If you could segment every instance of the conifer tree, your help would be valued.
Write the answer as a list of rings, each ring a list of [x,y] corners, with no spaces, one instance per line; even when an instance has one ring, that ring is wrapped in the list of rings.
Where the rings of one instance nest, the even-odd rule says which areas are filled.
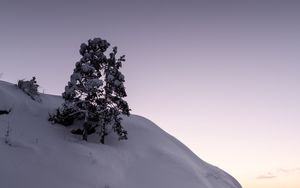
[[[119,115],[130,115],[130,110],[127,103],[123,98],[127,96],[124,85],[125,80],[123,75],[119,70],[125,60],[125,56],[117,57],[117,47],[113,47],[113,50],[108,57],[104,54],[110,45],[107,41],[100,38],[89,39],[87,44],[85,43],[81,44],[79,53],[83,56],[76,64],[73,72],[62,96],[65,101],[61,107],[57,109],[56,114],[50,115],[49,120],[55,123],[59,123],[65,125],[72,125],[75,120],[83,120],[82,128],[72,131],[72,133],[82,135],[82,140],[87,140],[89,134],[98,133],[100,137],[100,142],[104,143],[105,138],[111,130],[117,133],[120,139],[118,140],[127,139],[127,132],[120,123],[122,119]]]

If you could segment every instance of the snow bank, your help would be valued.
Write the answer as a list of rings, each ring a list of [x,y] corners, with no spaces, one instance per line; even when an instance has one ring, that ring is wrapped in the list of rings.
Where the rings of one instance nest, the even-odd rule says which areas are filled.
[[[42,102],[40,103],[33,100],[14,85],[0,81],[0,110],[12,108],[11,112],[7,115],[0,115],[0,187],[7,188],[111,188],[241,188],[240,184],[233,178],[223,171],[201,160],[185,146],[176,139],[162,130],[152,122],[142,117],[133,115],[129,117],[124,117],[123,124],[128,133],[129,140],[120,142],[111,135],[107,137],[106,145],[98,144],[96,138],[91,137],[89,142],[82,142],[79,137],[69,134],[70,128],[50,124],[47,120],[48,114],[58,107],[62,102],[61,97],[41,94]],[[10,126],[9,139],[11,146],[5,143],[5,134],[8,126]]]

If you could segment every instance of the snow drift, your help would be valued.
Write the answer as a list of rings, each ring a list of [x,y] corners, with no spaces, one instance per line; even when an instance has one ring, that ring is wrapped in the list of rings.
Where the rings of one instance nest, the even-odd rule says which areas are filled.
[[[232,177],[223,171],[201,160],[184,145],[150,121],[142,117],[134,115],[124,117],[123,124],[128,133],[129,140],[123,141],[117,141],[112,135],[107,137],[106,145],[96,143],[96,139],[91,137],[89,142],[80,141],[80,137],[70,134],[70,128],[66,128],[60,125],[52,125],[47,120],[49,113],[54,111],[63,101],[61,97],[41,94],[41,102],[34,101],[14,85],[0,80],[0,110],[13,109],[9,114],[0,115],[0,187],[7,188],[121,188],[241,188],[240,184]]]

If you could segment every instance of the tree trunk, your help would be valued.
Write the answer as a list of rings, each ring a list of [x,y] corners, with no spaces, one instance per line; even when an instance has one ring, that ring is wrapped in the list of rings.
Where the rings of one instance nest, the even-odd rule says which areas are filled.
[[[104,133],[103,135],[101,135],[100,143],[103,144],[104,144],[105,137]]]
[[[88,133],[90,128],[90,124],[86,122],[85,121],[83,130],[83,134],[82,137],[83,135],[82,139],[86,141],[87,141]]]

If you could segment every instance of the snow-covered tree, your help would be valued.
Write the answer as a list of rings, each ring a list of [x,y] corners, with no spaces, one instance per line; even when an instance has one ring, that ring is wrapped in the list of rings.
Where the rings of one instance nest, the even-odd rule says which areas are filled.
[[[40,102],[41,102],[41,100],[39,96],[38,89],[39,86],[36,81],[36,77],[32,77],[32,79],[28,81],[24,80],[19,80],[17,86],[21,89],[34,100]]]
[[[124,85],[125,80],[123,75],[119,70],[125,60],[124,55],[116,59],[117,47],[114,47],[112,52],[107,56],[105,53],[110,45],[107,41],[100,38],[89,39],[87,44],[85,43],[81,44],[79,53],[83,56],[82,57],[79,62],[76,63],[75,68],[65,89],[65,91],[62,95],[65,101],[63,105],[56,111],[56,114],[50,115],[49,120],[55,123],[59,123],[65,125],[69,125],[73,124],[74,120],[83,120],[83,124],[82,128],[72,131],[72,133],[82,135],[82,140],[87,140],[88,135],[94,133],[98,133],[100,137],[100,142],[103,143],[105,138],[111,130],[117,133],[120,140],[127,139],[127,131],[122,127],[121,122],[122,118],[119,116],[122,114],[129,116],[129,112],[130,110],[127,103],[123,98],[127,96]]]

